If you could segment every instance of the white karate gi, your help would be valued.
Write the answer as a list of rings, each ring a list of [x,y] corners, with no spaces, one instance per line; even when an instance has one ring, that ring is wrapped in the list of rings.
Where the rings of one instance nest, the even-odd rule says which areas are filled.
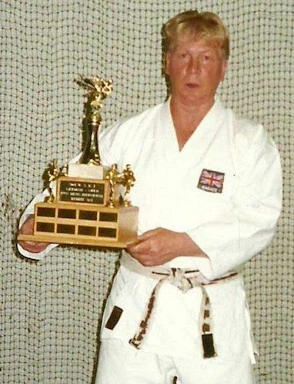
[[[119,170],[129,163],[135,173],[136,181],[130,197],[133,205],[139,206],[139,233],[159,227],[187,233],[210,258],[187,257],[183,254],[167,263],[165,267],[198,268],[207,279],[215,279],[232,270],[240,270],[243,264],[266,247],[272,239],[281,207],[281,177],[279,155],[273,142],[262,126],[236,118],[232,111],[225,108],[217,101],[180,152],[179,150],[168,102],[158,105],[107,130],[102,134],[100,148],[103,161],[107,164],[118,163]],[[157,296],[150,322],[139,352],[127,343],[135,334],[144,315],[149,298],[156,281],[121,267],[114,282],[105,310],[101,334],[101,363],[98,369],[97,384],[144,383],[171,383],[158,376],[156,381],[152,374],[152,359],[150,353],[157,354],[156,359],[172,359],[171,367],[176,367],[182,384],[253,384],[250,362],[254,362],[254,351],[250,331],[250,320],[241,276],[206,287],[211,303],[213,334],[217,357],[203,360],[199,319],[202,295],[201,289],[197,287],[184,293],[174,286],[167,283],[163,284]],[[223,178],[222,192],[208,192],[204,182],[198,182],[204,170],[214,171]],[[113,330],[104,327],[115,305],[124,311]],[[120,340],[124,346],[118,359],[114,352]],[[127,372],[134,370],[135,364],[139,373],[132,379]],[[167,365],[166,361],[162,365],[156,360],[160,373]],[[141,352],[148,354],[142,356],[143,364],[137,363]],[[116,358],[120,370],[116,375]],[[130,352],[132,361],[126,358]],[[109,340],[115,340],[113,347]]]
[[[131,191],[130,197],[132,204],[139,207],[139,233],[159,227],[181,232],[187,232],[207,255],[208,259],[181,255],[168,263],[164,267],[199,269],[206,279],[211,280],[222,277],[225,273],[242,269],[242,265],[265,248],[272,240],[281,207],[281,176],[279,154],[273,142],[262,126],[237,117],[217,100],[181,151],[179,150],[168,101],[111,127],[103,132],[99,141],[101,158],[104,165],[117,164],[120,171],[129,163],[137,179]],[[98,367],[97,384],[166,384],[171,382],[164,370],[168,371],[170,376],[179,375],[182,384],[253,384],[250,361],[254,363],[254,351],[250,330],[250,322],[241,275],[206,287],[211,303],[214,342],[217,356],[203,360],[199,319],[202,295],[201,289],[196,287],[184,293],[170,283],[164,283],[158,293],[147,331],[139,352],[128,341],[135,335],[144,316],[149,297],[157,281],[120,266],[106,305],[101,331],[101,363]],[[115,305],[123,310],[121,316],[113,330],[105,327]],[[42,257],[48,252],[49,248],[38,256],[21,251],[25,256],[37,258]],[[120,344],[123,348],[118,356],[114,351]]]

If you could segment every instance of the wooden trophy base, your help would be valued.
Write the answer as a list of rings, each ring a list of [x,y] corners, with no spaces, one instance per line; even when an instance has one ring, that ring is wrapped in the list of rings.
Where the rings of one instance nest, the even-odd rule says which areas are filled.
[[[84,245],[115,248],[124,248],[137,240],[137,228],[138,208],[133,206],[127,207],[122,206],[114,207],[101,206],[94,204],[89,204],[77,203],[73,204],[58,202],[52,203],[46,202],[35,204],[35,214],[34,235],[28,235],[20,234],[17,240],[75,245]]]

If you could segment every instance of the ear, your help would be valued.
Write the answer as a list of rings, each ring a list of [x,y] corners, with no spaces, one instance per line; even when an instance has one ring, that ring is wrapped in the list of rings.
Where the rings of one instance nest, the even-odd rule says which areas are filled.
[[[228,66],[228,60],[224,59],[223,59],[222,66],[221,81],[223,81],[225,77]]]
[[[165,75],[169,75],[169,69],[170,57],[171,53],[169,52],[167,52],[164,57],[163,64],[164,73]]]

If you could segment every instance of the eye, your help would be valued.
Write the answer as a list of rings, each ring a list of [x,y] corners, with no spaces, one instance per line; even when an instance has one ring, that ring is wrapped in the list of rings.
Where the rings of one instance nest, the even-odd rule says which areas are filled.
[[[179,55],[180,58],[184,59],[189,55],[185,52],[180,52]]]

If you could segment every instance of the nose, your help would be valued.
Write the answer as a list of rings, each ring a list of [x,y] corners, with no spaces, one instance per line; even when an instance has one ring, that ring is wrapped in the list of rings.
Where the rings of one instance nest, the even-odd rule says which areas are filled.
[[[189,71],[192,73],[197,73],[201,71],[201,62],[199,57],[195,57],[191,56],[189,63]]]

